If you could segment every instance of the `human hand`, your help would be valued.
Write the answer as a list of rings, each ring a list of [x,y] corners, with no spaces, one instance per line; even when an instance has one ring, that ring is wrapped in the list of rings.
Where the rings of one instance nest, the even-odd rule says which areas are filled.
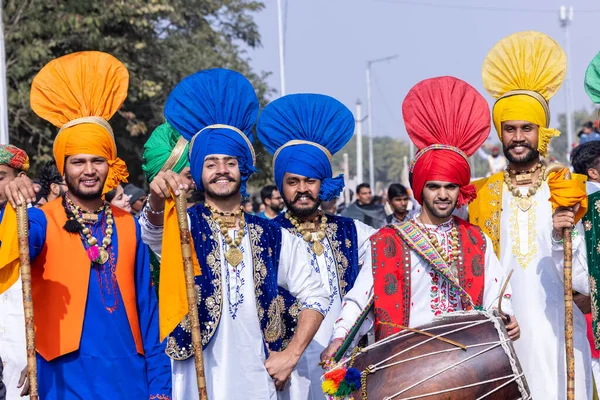
[[[553,237],[558,240],[563,240],[563,230],[566,228],[573,228],[575,221],[575,215],[581,205],[578,204],[573,207],[558,207],[555,211],[552,218],[553,222]]]
[[[322,352],[320,356],[321,362],[323,365],[333,357],[342,344],[344,340],[343,338],[336,338],[331,341],[331,342],[328,347],[324,350]]]
[[[26,203],[31,203],[35,202],[37,190],[34,188],[32,180],[24,174],[18,176],[6,185],[5,190],[5,194],[8,200],[14,208],[21,205],[22,203],[20,196],[23,198]]]
[[[503,313],[501,317],[504,323],[510,340],[515,341],[520,338],[520,327],[517,320],[515,316],[511,316]]]
[[[23,387],[23,388],[20,394],[21,397],[25,397],[25,396],[29,395],[30,390],[30,386],[27,371],[27,367],[25,367],[21,372],[21,374],[18,383],[17,388],[19,388]]]
[[[265,363],[265,366],[269,374],[274,381],[277,391],[282,391],[289,380],[293,370],[296,366],[299,359],[300,358],[293,355],[288,351],[285,350],[280,352],[275,351],[271,351],[268,358]]]
[[[153,210],[162,210],[164,207],[164,203],[165,199],[171,198],[171,192],[177,197],[182,191],[185,192],[189,189],[189,186],[181,175],[171,171],[160,171],[155,177],[150,184],[150,205]]]
[[[573,298],[574,302],[583,314],[587,314],[591,312],[591,297],[578,293],[574,293]]]

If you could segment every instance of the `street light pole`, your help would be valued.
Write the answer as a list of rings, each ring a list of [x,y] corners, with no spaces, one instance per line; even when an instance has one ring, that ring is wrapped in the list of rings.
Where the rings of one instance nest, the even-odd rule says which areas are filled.
[[[356,103],[356,114],[355,119],[356,123],[355,127],[356,141],[356,150],[357,154],[356,165],[357,171],[356,169],[357,184],[363,183],[363,161],[362,138],[362,124],[363,120],[361,110],[362,105],[359,98]]]
[[[284,55],[284,37],[283,20],[281,2],[283,0],[277,0],[278,14],[278,24],[279,46],[279,53],[280,75],[280,96],[284,96],[286,94],[285,85]]]
[[[375,174],[373,150],[373,133],[372,124],[373,118],[372,109],[371,86],[371,65],[380,62],[389,61],[398,57],[398,55],[390,56],[374,60],[367,61],[366,75],[367,93],[367,110],[369,137],[369,183],[373,192],[375,192]]]
[[[570,42],[569,27],[573,19],[573,7],[560,6],[560,17],[561,27],[563,27],[565,31],[565,45],[567,61],[568,65],[566,74],[565,85],[566,107],[566,113],[567,135],[568,147],[566,157],[568,158],[573,146],[574,135],[573,128],[574,130],[573,113],[573,103],[572,86],[571,71],[572,67],[569,63],[571,62],[570,51]]]

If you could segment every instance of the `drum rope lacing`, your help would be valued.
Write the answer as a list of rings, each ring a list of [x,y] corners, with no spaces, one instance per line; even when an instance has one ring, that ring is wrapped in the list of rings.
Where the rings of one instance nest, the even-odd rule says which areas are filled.
[[[460,387],[452,388],[437,392],[399,399],[397,400],[410,400],[463,389],[484,384],[491,383],[504,379],[509,379],[508,381],[490,391],[477,399],[478,400],[486,397],[505,386],[516,381],[523,400],[531,399],[531,397],[526,391],[522,380],[524,373],[518,373],[517,362],[512,355],[508,345],[510,338],[496,342],[483,343],[466,346],[467,348],[471,348],[485,346],[491,346],[483,350],[435,373],[391,396],[383,398],[386,400],[391,400],[444,372],[455,367],[499,346],[501,346],[508,358],[514,374],[500,378],[494,378],[489,380]],[[470,321],[454,323],[432,327],[424,330],[435,330],[446,327],[462,326],[449,332],[434,336],[426,340],[401,351],[375,364],[369,365],[361,374],[363,400],[367,400],[366,378],[369,374],[409,361],[418,359],[445,352],[461,350],[460,348],[453,348],[421,355],[408,359],[384,365],[381,365],[404,353],[418,347],[443,335],[447,335],[465,330],[487,322],[491,320],[499,334],[502,330],[499,323],[500,319],[486,312],[478,312],[488,317],[488,320]],[[364,353],[371,349],[378,347],[407,336],[414,335],[414,332],[403,332],[401,331],[382,340],[364,348],[353,352],[351,359],[352,363],[356,357],[357,353]],[[337,365],[342,365],[348,362],[348,360],[344,360]]]

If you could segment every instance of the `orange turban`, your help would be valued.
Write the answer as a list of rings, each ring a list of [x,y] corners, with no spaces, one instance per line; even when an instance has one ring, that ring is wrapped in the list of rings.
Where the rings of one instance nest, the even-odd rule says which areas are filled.
[[[127,94],[129,75],[124,65],[110,54],[94,51],[86,51],[69,54],[51,61],[37,74],[32,83],[30,102],[34,112],[60,129],[54,143],[53,151],[59,173],[64,174],[64,164],[66,157],[78,154],[90,154],[103,157],[109,162],[109,172],[103,190],[104,194],[115,188],[122,182],[127,182],[128,173],[125,162],[118,158],[114,135],[108,121],[119,109],[125,100]]]

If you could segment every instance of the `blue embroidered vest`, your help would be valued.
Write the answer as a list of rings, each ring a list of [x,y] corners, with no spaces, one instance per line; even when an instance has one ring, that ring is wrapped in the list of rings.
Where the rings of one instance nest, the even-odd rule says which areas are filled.
[[[271,222],[262,218],[246,214],[245,217],[250,237],[254,276],[254,284],[257,312],[266,353],[281,350],[289,344],[295,328],[294,320],[300,311],[296,308],[287,309],[277,286],[278,269],[282,236],[280,228]],[[202,205],[197,205],[187,209],[191,221],[190,230],[202,274],[195,277],[195,282],[199,289],[198,306],[203,350],[209,344],[219,326],[222,310],[222,297],[223,293],[221,271],[221,260],[220,231],[217,225],[210,217],[210,211]],[[184,360],[193,356],[193,351],[189,318],[186,316],[171,334],[168,339],[166,354],[174,360]]]
[[[353,286],[359,271],[358,240],[356,227],[353,219],[327,214],[327,224],[325,232],[334,254],[338,279],[338,286],[340,290],[340,298],[342,298]],[[301,237],[290,221],[285,216],[285,212],[276,217],[273,221],[295,235]]]

